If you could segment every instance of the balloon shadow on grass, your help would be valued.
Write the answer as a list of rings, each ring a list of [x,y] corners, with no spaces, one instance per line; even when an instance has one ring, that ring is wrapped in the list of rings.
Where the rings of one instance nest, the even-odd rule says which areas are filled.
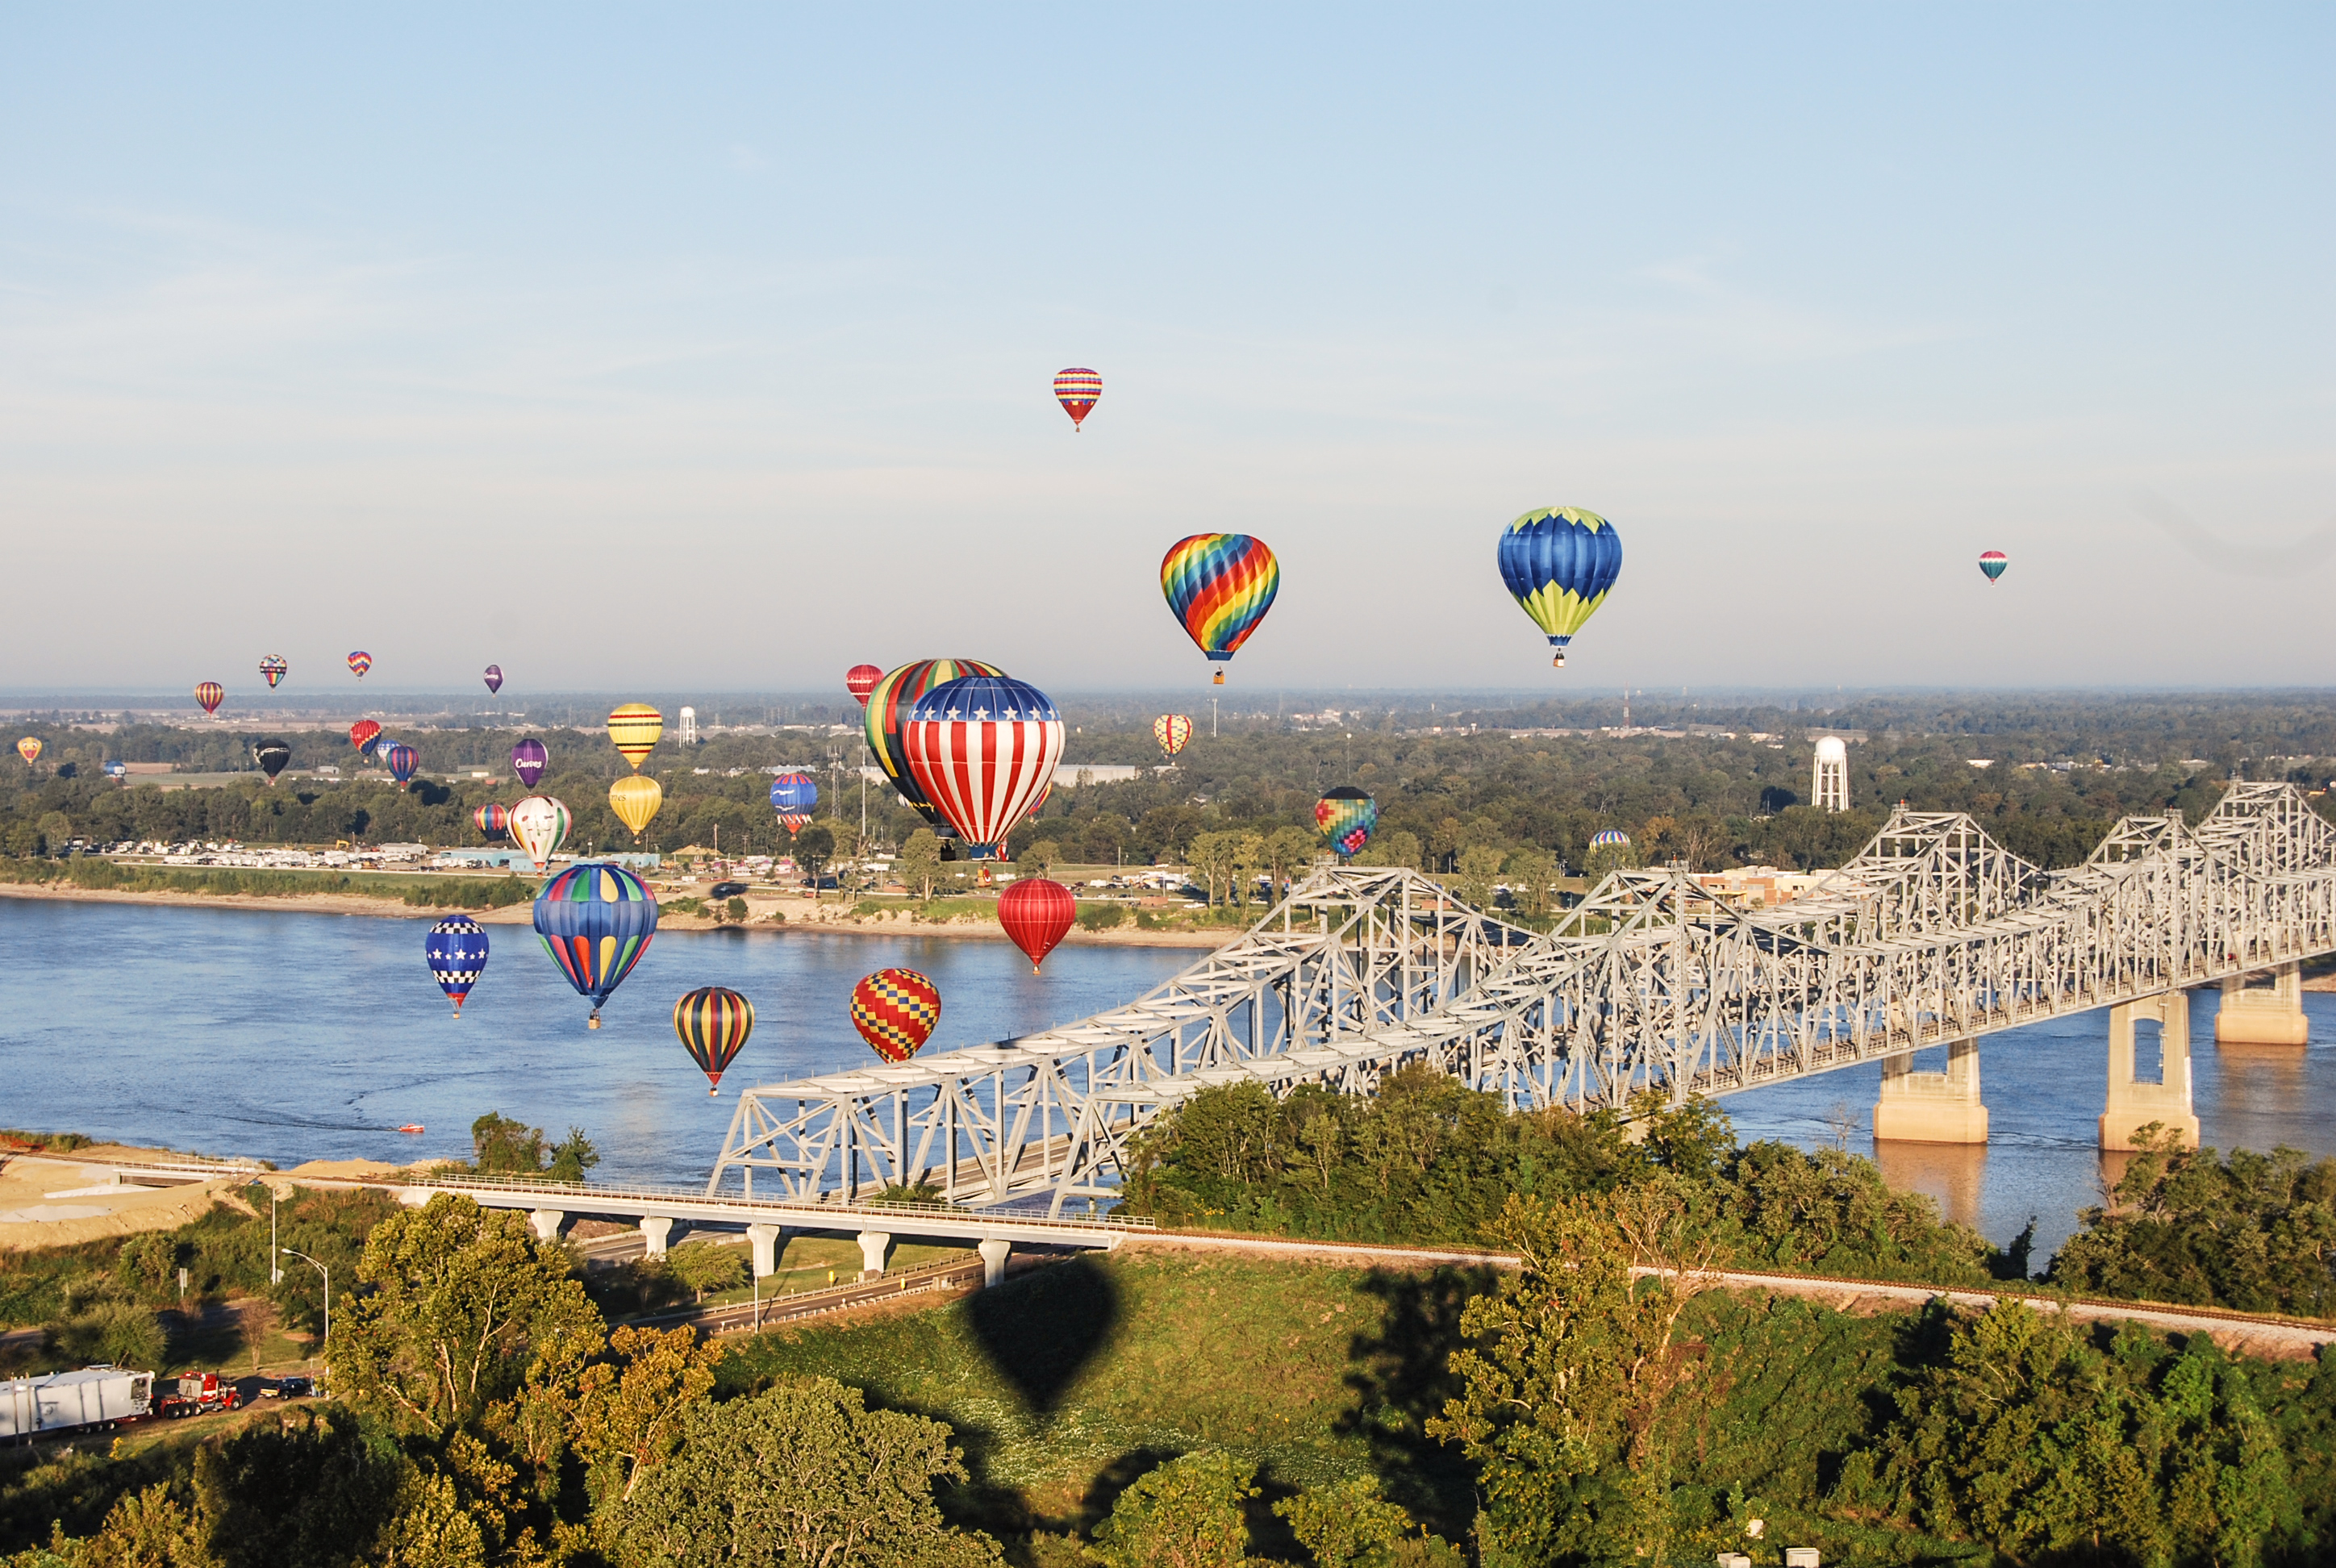
[[[1029,1411],[1040,1417],[1052,1416],[1071,1387],[1112,1339],[1121,1319],[1120,1290],[1107,1271],[1087,1255],[1034,1271],[1007,1285],[980,1292],[969,1303],[968,1317],[974,1339],[994,1370],[1011,1387]]]
[[[1384,1308],[1377,1333],[1358,1334],[1350,1343],[1347,1384],[1356,1398],[1337,1428],[1342,1436],[1359,1436],[1368,1446],[1384,1494],[1446,1540],[1466,1540],[1475,1514],[1475,1469],[1459,1451],[1427,1435],[1425,1423],[1462,1391],[1461,1380],[1448,1370],[1449,1357],[1466,1343],[1461,1329],[1461,1315],[1469,1298],[1495,1290],[1498,1275],[1489,1268],[1445,1267],[1425,1273],[1373,1271],[1357,1286],[1360,1294],[1378,1299]]]

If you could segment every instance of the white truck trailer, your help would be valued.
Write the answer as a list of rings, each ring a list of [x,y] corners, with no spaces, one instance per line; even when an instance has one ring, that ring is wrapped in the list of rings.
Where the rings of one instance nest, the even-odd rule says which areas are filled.
[[[151,1415],[154,1374],[102,1365],[77,1370],[0,1382],[0,1440],[24,1440],[79,1428],[96,1427]]]

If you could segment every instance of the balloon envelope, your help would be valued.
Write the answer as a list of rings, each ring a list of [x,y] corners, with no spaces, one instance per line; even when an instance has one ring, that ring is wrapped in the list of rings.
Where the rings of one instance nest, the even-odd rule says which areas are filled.
[[[482,972],[489,956],[489,938],[482,927],[470,918],[458,916],[440,920],[430,928],[425,943],[426,960],[442,990],[453,1002],[455,1014],[459,1017],[462,1002]]]
[[[290,760],[291,751],[287,744],[278,739],[267,739],[256,745],[253,751],[255,759],[267,775],[271,786]]]
[[[288,671],[288,663],[282,656],[271,654],[261,660],[258,668],[271,689],[275,688]]]
[[[16,745],[16,750],[28,766],[35,763],[43,749],[44,742],[37,736],[26,736],[19,739]]]
[[[534,928],[571,986],[593,1003],[590,1027],[598,1028],[601,1006],[639,960],[652,939],[657,920],[657,903],[634,874],[613,863],[581,861],[550,880],[534,901]]]
[[[1377,827],[1377,813],[1374,799],[1355,786],[1338,786],[1326,793],[1314,810],[1318,828],[1339,854],[1349,858],[1362,849]]]
[[[515,745],[511,755],[515,773],[524,786],[532,789],[540,778],[548,763],[548,751],[541,742],[532,738],[527,738]]]
[[[500,839],[507,836],[511,815],[501,804],[494,803],[488,803],[480,806],[474,813],[474,822],[481,833],[491,839]]]
[[[1182,715],[1163,715],[1154,719],[1153,733],[1164,755],[1172,757],[1179,754],[1188,743],[1192,732],[1192,723],[1189,716]]]
[[[1990,581],[1998,580],[2008,569],[2008,558],[2003,551],[1990,550],[1982,553],[1979,560],[1980,569]]]
[[[866,705],[864,728],[870,747],[903,801],[939,832],[950,832],[943,817],[922,793],[908,768],[901,731],[914,702],[932,687],[968,675],[1001,675],[995,667],[968,659],[930,659],[905,665],[883,675],[872,687]]]
[[[941,998],[932,981],[920,972],[894,967],[870,975],[854,986],[850,1010],[854,1027],[871,1047],[888,1062],[900,1063],[910,1059],[931,1036],[940,1016]]]
[[[1562,667],[1569,640],[1601,606],[1619,574],[1622,550],[1614,526],[1597,514],[1572,508],[1553,508],[1529,512],[1514,520],[1501,535],[1497,554],[1499,570],[1507,589],[1557,650],[1552,663]]]
[[[641,833],[661,807],[662,789],[655,778],[635,774],[619,778],[610,786],[609,798],[611,808],[632,833],[634,841],[638,843]]]
[[[608,720],[608,729],[613,743],[637,771],[652,751],[662,735],[662,715],[653,706],[638,703],[627,703],[612,710]]]
[[[483,676],[484,683],[491,693],[498,693],[503,681],[503,676],[498,665],[490,664],[485,669]]]
[[[208,715],[214,715],[225,699],[226,692],[222,686],[217,682],[206,681],[198,685],[194,689],[195,699]]]
[[[1064,747],[1065,727],[1051,699],[1029,684],[1001,676],[968,676],[934,687],[915,701],[902,733],[909,768],[920,792],[949,823],[976,860],[1001,856],[1013,827],[1034,809],[1051,781]]]
[[[349,667],[355,676],[362,678],[371,667],[373,662],[372,656],[364,650],[356,650],[347,655],[346,661]]]
[[[1054,394],[1074,423],[1076,430],[1082,428],[1084,419],[1099,400],[1102,391],[1102,379],[1095,370],[1083,367],[1070,367],[1058,372],[1054,380]]]
[[[863,663],[853,666],[846,672],[845,682],[847,688],[863,708],[867,706],[871,693],[884,673],[878,666]]]
[[[770,801],[780,823],[793,835],[811,821],[819,795],[815,778],[803,772],[788,772],[774,776],[770,794]]]
[[[362,755],[370,755],[374,751],[383,728],[377,722],[367,719],[359,721],[352,726],[349,734],[351,743]]]
[[[530,795],[513,805],[509,812],[508,829],[514,842],[528,854],[537,872],[541,873],[567,837],[570,825],[570,816],[563,803],[550,796]]]
[[[718,1093],[718,1080],[742,1049],[754,1025],[754,1011],[750,1001],[740,993],[720,987],[705,987],[687,993],[676,1003],[673,1018],[676,1032],[687,1053],[709,1079],[709,1093]]]
[[[998,900],[998,920],[1010,939],[1032,960],[1034,973],[1038,972],[1044,958],[1064,939],[1076,916],[1076,901],[1070,890],[1059,882],[1036,876],[1020,878],[1007,887]]]
[[[418,767],[418,753],[415,748],[403,743],[394,743],[388,747],[384,755],[384,761],[394,781],[402,787],[413,778]]]
[[[1612,846],[1628,846],[1632,842],[1628,834],[1618,829],[1602,830],[1592,836],[1589,842],[1589,847],[1593,850]]]
[[[1173,546],[1162,560],[1161,579],[1164,599],[1197,647],[1212,661],[1229,661],[1260,623],[1279,591],[1279,567],[1273,553],[1260,541],[1243,534],[1209,533],[1190,536]]]

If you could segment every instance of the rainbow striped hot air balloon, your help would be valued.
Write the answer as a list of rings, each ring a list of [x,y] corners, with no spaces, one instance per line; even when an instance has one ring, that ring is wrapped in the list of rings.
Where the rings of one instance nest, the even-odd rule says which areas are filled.
[[[384,759],[395,783],[402,787],[408,784],[418,769],[418,753],[415,748],[403,743],[396,743],[390,745],[384,754]]]
[[[272,654],[263,657],[258,667],[270,689],[275,689],[288,672],[288,662],[280,655]]]
[[[600,1027],[600,1008],[644,955],[657,924],[657,905],[647,888],[629,872],[610,862],[579,862],[548,881],[534,902],[533,923],[546,948],[575,989],[593,1003],[589,1027]]]
[[[357,650],[347,654],[346,663],[353,673],[361,680],[372,667],[373,659],[368,651]]]
[[[501,804],[491,802],[481,805],[474,813],[474,823],[481,833],[490,839],[502,839],[508,835],[510,814]]]
[[[1498,567],[1506,586],[1518,603],[1543,630],[1554,649],[1552,667],[1562,667],[1568,643],[1602,603],[1620,572],[1622,550],[1614,526],[1595,513],[1572,508],[1547,508],[1515,518],[1502,535],[1498,546]]]
[[[1361,789],[1345,784],[1326,792],[1314,811],[1319,829],[1340,855],[1349,859],[1365,846],[1375,830],[1377,817],[1375,800]]]
[[[1983,552],[1979,559],[1979,568],[1990,582],[2000,579],[2008,568],[2008,557],[2000,550],[1990,550]]]
[[[1254,630],[1271,606],[1279,588],[1279,567],[1272,551],[1260,541],[1243,534],[1210,533],[1192,535],[1175,543],[1163,559],[1161,572],[1163,593],[1169,607],[1196,645],[1211,661],[1229,661]],[[1223,672],[1218,671],[1214,683],[1223,684]]]
[[[1083,428],[1084,418],[1093,410],[1102,393],[1102,377],[1094,370],[1082,367],[1070,367],[1058,372],[1054,380],[1054,394],[1075,424],[1075,433]]]
[[[226,695],[224,687],[218,682],[205,681],[199,684],[194,689],[195,699],[208,716],[215,716],[218,709],[225,700]]]
[[[904,803],[920,813],[939,833],[951,833],[944,818],[921,791],[909,769],[901,730],[914,702],[932,687],[968,675],[999,676],[1004,672],[988,664],[965,659],[928,659],[900,667],[881,676],[871,689],[865,703],[864,726],[869,745]]]
[[[1192,723],[1189,716],[1182,715],[1163,715],[1155,718],[1153,728],[1154,738],[1165,756],[1173,757],[1180,753],[1189,742],[1192,732]]]
[[[720,1077],[735,1059],[754,1029],[755,1016],[751,1001],[736,991],[718,987],[704,987],[686,994],[676,1004],[673,1018],[676,1032],[687,1053],[709,1079],[709,1095],[717,1095]]]

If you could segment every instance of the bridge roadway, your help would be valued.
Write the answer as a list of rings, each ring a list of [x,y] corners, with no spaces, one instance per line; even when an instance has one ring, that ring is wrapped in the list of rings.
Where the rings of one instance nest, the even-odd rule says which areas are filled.
[[[867,1192],[930,1182],[953,1204],[983,1207],[1044,1198],[1049,1210],[1114,1196],[1149,1121],[1211,1085],[1254,1082],[1280,1095],[1308,1082],[1367,1094],[1392,1069],[1421,1062],[1521,1106],[1627,1109],[1643,1094],[1674,1104],[1878,1060],[1885,1065],[1883,1108],[1924,1103],[1933,1141],[1983,1141],[1976,1046],[1981,1037],[2079,1011],[2112,1009],[2104,1148],[2125,1147],[2152,1120],[2197,1135],[2189,1105],[2185,991],[2224,983],[2226,1021],[2243,1012],[2301,1044],[2300,962],[2336,950],[2336,834],[2292,785],[2237,783],[2195,829],[2179,816],[2123,818],[2082,865],[2049,872],[2003,850],[1968,815],[1897,811],[1862,853],[1806,897],[1768,909],[1735,906],[1680,870],[1615,872],[1546,934],[1525,931],[1456,902],[1436,882],[1404,870],[1333,869],[1311,875],[1245,936],[1126,1007],[1030,1037],[745,1091],[706,1189],[774,1187],[793,1201],[852,1203]],[[2133,1071],[2135,1023],[2159,1027],[2165,1079],[2144,1084]],[[1948,1075],[1911,1075],[1913,1051],[1949,1045]],[[2274,992],[2234,989],[2265,971],[2278,977]]]

